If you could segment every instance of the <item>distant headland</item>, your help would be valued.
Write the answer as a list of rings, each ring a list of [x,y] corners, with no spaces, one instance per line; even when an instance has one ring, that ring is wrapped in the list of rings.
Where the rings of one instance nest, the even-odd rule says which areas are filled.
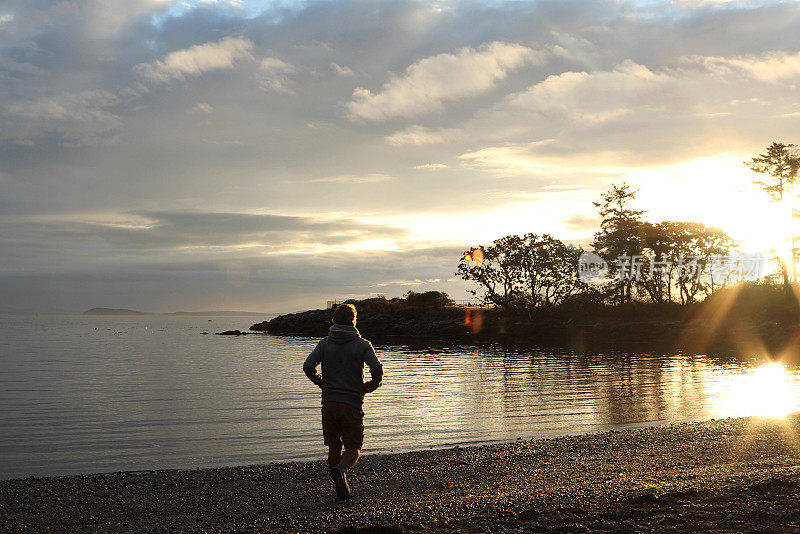
[[[144,312],[130,309],[106,308],[99,307],[87,310],[82,313],[85,315],[164,315],[187,316],[258,316],[269,315],[262,312],[242,311],[219,310],[205,311],[182,311],[167,313]]]

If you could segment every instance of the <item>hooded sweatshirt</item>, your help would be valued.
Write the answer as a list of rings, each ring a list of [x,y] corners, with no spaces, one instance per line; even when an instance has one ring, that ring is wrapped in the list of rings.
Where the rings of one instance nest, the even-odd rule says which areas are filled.
[[[362,338],[359,332],[354,326],[334,324],[330,327],[328,336],[319,341],[304,363],[303,369],[308,378],[322,388],[322,402],[339,402],[349,404],[361,409],[363,402],[364,394],[376,390],[381,384],[383,369],[370,342]],[[365,364],[370,368],[371,381],[364,383],[363,377]],[[316,367],[321,364],[322,374],[317,373]]]

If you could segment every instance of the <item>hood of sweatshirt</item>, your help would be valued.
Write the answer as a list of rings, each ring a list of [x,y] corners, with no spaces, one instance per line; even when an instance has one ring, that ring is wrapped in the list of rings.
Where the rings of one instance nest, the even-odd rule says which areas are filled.
[[[348,325],[333,324],[330,328],[328,338],[335,343],[339,344],[343,344],[353,340],[359,338],[360,334],[356,327]]]

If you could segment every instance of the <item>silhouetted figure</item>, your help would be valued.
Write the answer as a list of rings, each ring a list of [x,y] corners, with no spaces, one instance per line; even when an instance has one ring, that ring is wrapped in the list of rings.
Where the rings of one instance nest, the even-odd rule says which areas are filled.
[[[328,462],[336,488],[337,500],[347,500],[351,496],[346,472],[357,463],[363,443],[363,413],[362,408],[364,395],[380,387],[383,374],[382,366],[370,342],[362,338],[355,326],[357,314],[356,308],[351,304],[342,304],[335,309],[329,335],[320,341],[305,361],[303,369],[308,378],[322,389],[322,423],[324,443],[329,447]],[[370,368],[371,379],[368,383],[363,381],[365,364]],[[321,364],[322,375],[317,372],[317,366]]]

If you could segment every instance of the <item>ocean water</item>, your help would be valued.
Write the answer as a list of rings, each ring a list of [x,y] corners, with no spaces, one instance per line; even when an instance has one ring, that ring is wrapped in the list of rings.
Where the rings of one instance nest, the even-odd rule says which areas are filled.
[[[243,465],[323,457],[319,389],[307,380],[300,367],[317,339],[258,335],[235,337],[199,334],[246,327],[259,319],[251,317],[0,315],[0,479],[113,471]],[[412,346],[375,345],[385,369],[384,386],[365,399],[365,453],[398,451],[578,433],[635,426],[746,415],[777,416],[800,409],[800,369],[759,361],[721,360],[699,355],[606,354],[582,355],[541,350],[521,351],[495,346]]]

